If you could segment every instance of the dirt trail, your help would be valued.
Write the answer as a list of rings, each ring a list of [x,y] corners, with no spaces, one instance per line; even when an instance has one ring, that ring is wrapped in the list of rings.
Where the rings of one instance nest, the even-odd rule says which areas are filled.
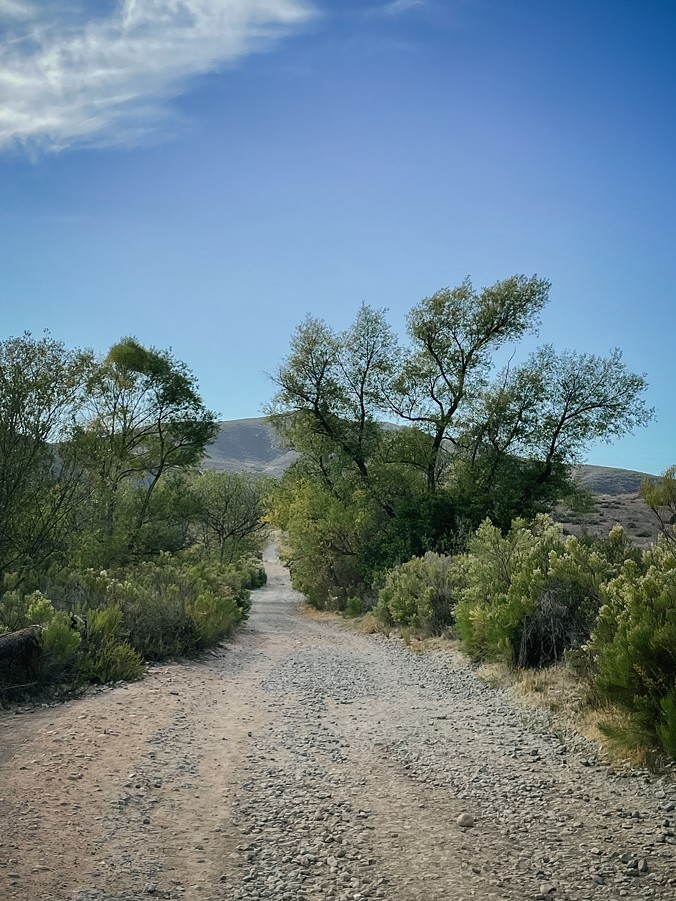
[[[551,732],[543,716],[516,709],[507,695],[481,684],[463,659],[447,654],[415,656],[394,640],[353,634],[336,624],[301,617],[286,571],[270,556],[268,585],[255,594],[251,619],[237,637],[197,663],[154,667],[142,682],[97,693],[68,704],[0,716],[0,900],[132,901],[151,897],[213,901],[379,898],[520,901],[524,899],[675,899],[676,895],[676,787],[672,779],[610,771],[595,761],[592,750]],[[457,824],[463,812],[475,820],[469,829]]]

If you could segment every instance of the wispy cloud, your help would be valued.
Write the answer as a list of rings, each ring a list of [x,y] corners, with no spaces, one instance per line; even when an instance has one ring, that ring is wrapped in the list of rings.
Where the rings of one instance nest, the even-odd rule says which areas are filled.
[[[391,0],[377,7],[372,8],[372,13],[388,17],[396,17],[407,13],[417,7],[425,6],[425,0]]]
[[[313,14],[312,0],[123,0],[107,4],[107,12],[93,17],[91,1],[0,0],[0,149],[18,144],[58,151],[74,145],[104,145],[133,143],[149,133],[168,113],[167,101],[185,92],[190,77],[219,70],[253,52],[263,49],[270,41],[307,21]]]

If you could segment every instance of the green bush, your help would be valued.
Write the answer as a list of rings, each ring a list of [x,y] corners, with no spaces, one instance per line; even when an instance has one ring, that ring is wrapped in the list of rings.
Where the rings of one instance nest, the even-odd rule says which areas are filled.
[[[195,655],[199,647],[199,637],[196,625],[186,612],[187,599],[182,595],[178,587],[172,592],[167,590],[160,592],[149,589],[144,585],[128,580],[119,587],[119,603],[122,610],[125,628],[130,644],[144,659],[154,660]]]
[[[0,632],[16,631],[32,624],[42,625],[39,682],[46,683],[72,678],[76,681],[108,682],[138,678],[143,673],[143,661],[192,656],[226,636],[248,615],[251,604],[251,589],[265,584],[266,572],[259,559],[243,556],[233,563],[224,563],[215,557],[187,551],[179,556],[161,552],[156,558],[121,568],[106,570],[52,570],[45,581],[49,587],[50,599],[38,591],[27,593],[20,590],[11,576],[5,580],[5,590],[0,600]]]
[[[658,737],[663,747],[670,756],[676,759],[676,688],[666,695],[660,702],[662,716],[656,727]]]
[[[234,600],[229,597],[206,590],[197,596],[195,600],[187,606],[187,612],[195,626],[201,647],[207,647],[212,646],[231,633],[241,618],[241,612]]]
[[[625,562],[620,573],[603,587],[604,600],[590,646],[597,668],[596,685],[602,694],[619,704],[630,712],[636,725],[651,740],[659,739],[667,750],[672,754],[675,725],[674,710],[674,693],[676,689],[676,554],[664,539],[644,554],[643,567],[630,560]]]
[[[71,628],[71,616],[65,612],[59,611],[54,613],[50,621],[41,632],[39,638],[41,649],[40,665],[42,678],[51,681],[64,677],[72,671],[76,653],[80,645],[81,637],[79,633]]]
[[[355,617],[360,616],[363,612],[363,605],[361,599],[358,597],[354,596],[347,599],[345,610],[345,614],[349,617]]]
[[[53,603],[38,590],[28,594],[16,589],[4,592],[0,606],[0,631],[9,632],[17,631],[31,625],[37,624],[42,625],[49,623],[55,614]]]
[[[411,627],[430,634],[440,634],[453,623],[455,599],[462,580],[462,572],[452,557],[440,555],[429,551],[424,557],[416,557],[388,572],[383,586],[379,591],[376,615],[383,623]]]
[[[488,521],[483,522],[470,542],[468,552],[461,560],[467,585],[459,592],[456,614],[458,631],[469,653],[476,659],[498,659],[523,667],[542,667],[560,660],[568,649],[578,647],[587,640],[595,622],[600,603],[601,584],[613,572],[613,565],[604,554],[572,537],[564,538],[561,527],[545,515],[538,515],[531,524],[516,519],[506,537]],[[613,539],[619,541],[623,538],[617,531]]]
[[[248,615],[251,606],[250,589],[266,583],[266,572],[259,559],[243,557],[234,563],[225,563],[212,556],[187,551],[178,556],[163,552],[153,559],[122,568],[106,570],[64,571],[52,576],[51,592],[62,604],[86,618],[88,638],[94,648],[101,648],[106,642],[127,643],[146,660],[192,656],[201,648],[220,640]]]
[[[144,671],[144,662],[140,655],[127,643],[118,643],[107,641],[95,652],[88,655],[84,666],[81,671],[90,682],[106,683],[122,681],[132,681],[141,677]]]

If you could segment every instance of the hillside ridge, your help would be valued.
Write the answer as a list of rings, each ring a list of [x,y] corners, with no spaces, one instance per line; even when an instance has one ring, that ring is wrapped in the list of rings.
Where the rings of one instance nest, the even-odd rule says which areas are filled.
[[[223,471],[248,471],[261,472],[272,475],[281,475],[296,457],[296,452],[281,447],[268,417],[261,416],[221,421],[219,434],[209,447],[205,466]],[[575,478],[584,487],[595,493],[609,495],[638,493],[643,478],[656,478],[650,474],[628,469],[582,464],[574,467]]]

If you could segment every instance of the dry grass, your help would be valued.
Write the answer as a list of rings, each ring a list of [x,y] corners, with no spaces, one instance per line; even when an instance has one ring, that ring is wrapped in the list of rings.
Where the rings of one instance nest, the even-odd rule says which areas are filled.
[[[306,604],[299,606],[302,614],[313,620],[335,622],[357,632],[364,634],[371,634],[378,633],[389,634],[389,630],[377,620],[373,613],[367,613],[359,616],[349,617],[337,612],[331,611],[320,611]]]
[[[325,611],[319,610],[307,604],[300,603],[299,608],[303,615],[310,619],[318,621],[341,621],[344,619],[338,613],[330,611]]]
[[[638,736],[633,744],[629,739],[634,731],[629,715],[618,707],[595,697],[588,680],[574,672],[569,665],[563,663],[543,670],[526,670],[514,671],[505,666],[492,665],[481,669],[479,675],[491,684],[510,687],[514,696],[522,703],[532,707],[545,708],[550,714],[553,727],[581,735],[597,744],[608,761],[616,764],[629,763],[635,766],[654,765],[654,749],[642,742]],[[601,730],[602,725],[610,726],[615,733],[624,735],[621,740],[610,737]],[[488,677],[481,673],[488,669]]]

